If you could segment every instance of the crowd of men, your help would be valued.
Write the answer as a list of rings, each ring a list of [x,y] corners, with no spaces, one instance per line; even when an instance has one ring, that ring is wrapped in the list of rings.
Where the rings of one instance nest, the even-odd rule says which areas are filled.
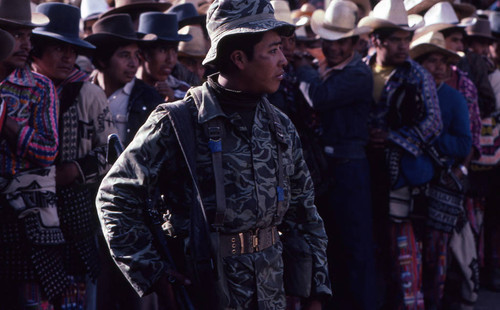
[[[84,0],[69,4],[54,1],[4,0],[0,2],[0,227],[0,309],[473,309],[481,287],[500,292],[500,151],[500,12],[495,1],[487,11],[458,1],[346,0],[316,1],[256,0],[241,1],[219,0],[212,1]]]

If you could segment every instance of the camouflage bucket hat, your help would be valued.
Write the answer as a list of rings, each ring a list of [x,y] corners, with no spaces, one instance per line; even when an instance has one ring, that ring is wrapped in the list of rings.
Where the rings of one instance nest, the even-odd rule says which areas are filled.
[[[220,41],[225,37],[239,34],[265,32],[271,30],[276,30],[282,35],[288,36],[293,34],[295,30],[294,26],[285,22],[276,20],[274,16],[274,9],[268,0],[242,0],[238,1],[230,0],[215,0],[210,7],[207,13],[207,28],[211,41],[211,47],[203,62],[204,65],[214,61],[217,57],[217,48]]]

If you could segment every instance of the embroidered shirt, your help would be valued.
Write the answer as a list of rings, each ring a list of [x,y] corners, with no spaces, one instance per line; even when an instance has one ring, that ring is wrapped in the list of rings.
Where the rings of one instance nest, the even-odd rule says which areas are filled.
[[[389,130],[389,124],[387,122],[387,114],[389,110],[389,94],[405,82],[413,84],[419,89],[425,110],[425,117],[419,122],[417,126],[423,137],[426,142],[431,142],[439,135],[442,128],[442,124],[435,83],[433,77],[426,70],[413,60],[407,59],[404,63],[396,67],[391,74],[381,94],[380,98],[372,107],[369,122],[371,128],[377,128],[384,129],[389,131],[388,140],[401,147],[415,156],[420,155],[422,151],[419,145],[421,141],[420,137],[413,127],[403,127],[397,130]],[[367,59],[367,63],[372,66],[375,64],[376,54]]]
[[[54,85],[48,78],[33,72],[27,67],[14,70],[7,78],[0,82],[0,93],[7,106],[8,115],[18,123],[20,127],[16,149],[12,148],[5,139],[1,139],[0,144],[1,176],[12,176],[18,172],[37,167],[44,167],[52,165],[57,156],[58,148],[57,105],[57,97]]]

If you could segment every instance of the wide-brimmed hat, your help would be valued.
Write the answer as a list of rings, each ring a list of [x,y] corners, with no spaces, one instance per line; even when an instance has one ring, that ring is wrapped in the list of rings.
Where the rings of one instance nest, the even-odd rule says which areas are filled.
[[[79,38],[79,29],[80,9],[74,6],[67,4],[52,2],[54,3],[43,3],[37,6],[37,12],[41,13],[49,17],[50,21],[46,26],[40,27],[33,30],[33,35],[38,36],[49,37],[72,45],[82,50],[83,52],[95,49],[95,46]]]
[[[368,16],[361,19],[358,24],[358,27],[366,26],[372,28],[372,30],[383,28],[394,28],[409,31],[413,31],[423,25],[423,18],[416,15],[409,17],[405,8],[403,1],[399,0],[381,0],[373,9]]]
[[[148,12],[150,11],[163,12],[173,5],[168,2],[159,2],[143,0],[115,0],[115,7],[110,9],[101,15],[101,18],[115,14],[122,13],[129,13],[139,14],[143,12]]]
[[[450,0],[404,0],[405,6],[409,14],[421,14],[425,12],[435,5],[441,2],[448,2],[452,7],[459,19],[462,19],[466,17],[469,17],[475,14],[476,9],[473,5],[466,3],[461,3],[460,1]]]
[[[109,5],[107,4],[106,0],[82,0],[81,3],[80,7],[81,13],[81,19],[85,21],[94,19],[98,19],[98,17],[109,9]]]
[[[351,1],[338,0],[330,2],[330,3],[326,11],[322,10],[316,10],[313,14],[311,20],[311,27],[313,31],[323,39],[334,41],[340,39],[358,35],[363,33],[367,33],[371,31],[371,27],[356,27],[357,17],[357,5]]]
[[[131,17],[127,14],[115,14],[99,19],[92,27],[93,33],[84,39],[97,47],[103,44],[107,44],[115,42],[123,42],[138,43],[142,42],[153,41],[157,39],[156,35],[148,33],[140,38],[139,34],[135,32]]]
[[[476,37],[480,38],[489,39],[490,41],[494,41],[496,40],[492,35],[490,21],[483,17],[474,18],[470,17],[465,19],[464,18],[464,22],[467,22],[468,19],[474,19],[475,21],[476,22],[470,25],[465,28],[465,31],[468,37]]]
[[[474,23],[476,21],[473,19],[467,20],[460,22],[452,6],[448,1],[442,1],[437,3],[428,9],[424,16],[424,20],[425,26],[416,30],[414,39],[428,32],[437,31],[441,31],[446,29],[458,27],[459,28],[464,28]]]
[[[41,13],[31,12],[30,0],[0,0],[0,25],[9,25],[29,27],[35,27],[47,25],[49,22],[49,18]]]
[[[189,41],[185,42],[179,42],[178,55],[183,56],[199,58],[205,58],[208,51],[208,43],[205,38],[201,26],[197,25],[188,25],[179,31],[179,32],[191,35],[193,39]]]
[[[178,28],[180,29],[188,25],[193,25],[197,24],[202,25],[206,17],[205,15],[200,15],[197,10],[194,4],[190,3],[184,3],[173,6],[164,13],[171,13],[176,14],[178,23]]]
[[[282,21],[283,21],[290,24],[295,25],[295,24],[291,15],[291,12],[288,1],[282,0],[271,0],[270,2],[274,10],[274,15],[277,20]]]
[[[178,34],[178,28],[177,15],[173,13],[150,12],[146,12],[141,14],[139,18],[139,23],[138,32],[141,36],[149,33],[157,35],[157,40],[167,41],[172,42],[184,41],[188,41],[192,39],[192,36],[188,34]]]
[[[14,47],[15,41],[14,37],[9,33],[6,31],[0,29],[0,61],[2,61],[8,57],[12,52]]]
[[[207,14],[207,28],[211,41],[211,47],[202,64],[206,64],[215,61],[217,57],[217,50],[219,43],[223,38],[234,35],[249,33],[256,33],[274,30],[278,31],[281,35],[290,36],[296,28],[292,25],[278,20],[274,17],[274,9],[268,0],[242,1],[220,0],[215,0],[211,5]]]
[[[431,53],[439,53],[445,55],[450,61],[454,63],[458,63],[461,57],[456,53],[447,49],[446,49],[444,36],[441,32],[437,31],[431,31],[412,41],[410,45],[410,58],[416,59],[426,54]]]
[[[362,8],[365,13],[365,16],[358,16],[359,20],[360,19],[366,16],[371,12],[372,8],[371,4],[369,0],[348,0],[354,2],[357,6]]]

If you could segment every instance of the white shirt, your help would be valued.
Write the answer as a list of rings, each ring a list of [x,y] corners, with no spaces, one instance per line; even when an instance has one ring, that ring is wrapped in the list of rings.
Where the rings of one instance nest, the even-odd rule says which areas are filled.
[[[133,88],[135,84],[135,78],[123,87],[117,90],[108,98],[108,102],[113,118],[117,131],[119,137],[121,141],[125,141],[127,131],[128,115],[128,107],[130,95]]]

